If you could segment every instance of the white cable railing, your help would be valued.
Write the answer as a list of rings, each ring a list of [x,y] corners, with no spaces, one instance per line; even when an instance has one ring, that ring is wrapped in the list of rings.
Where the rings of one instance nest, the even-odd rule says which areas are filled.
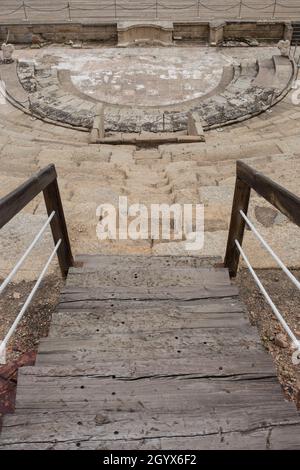
[[[0,364],[6,364],[6,351],[7,345],[28,308],[47,271],[51,262],[52,262],[53,258],[57,252],[62,241],[63,240],[59,239],[38,278],[34,286],[22,307],[20,311],[5,337],[0,343]],[[1,294],[16,274],[23,264],[38,242],[41,238],[47,228],[55,215],[55,210],[50,215],[47,220],[38,233],[30,245],[9,274],[1,285],[0,288],[0,294]]]
[[[274,303],[251,265],[249,260],[241,246],[238,240],[235,240],[235,244],[237,248],[258,287],[278,320],[290,339],[295,350],[292,356],[292,362],[296,365],[300,364],[300,341],[289,326],[279,310]],[[252,232],[261,243],[297,288],[300,290],[300,283],[285,265],[259,233],[255,227],[242,210],[239,212]]]
[[[20,259],[16,264],[12,270],[0,286],[0,294],[4,291],[7,286],[12,280],[23,264],[33,249],[41,238],[45,231],[48,227],[55,214],[54,210],[45,223],[32,242]]]
[[[298,280],[290,271],[272,249],[256,229],[255,227],[249,219],[241,209],[240,213],[243,218],[248,226],[257,238],[270,254],[280,267],[290,279],[296,287],[300,290],[300,283]]]
[[[179,4],[171,0],[146,0],[142,1],[110,0],[100,0],[92,2],[84,0],[53,0],[50,5],[45,5],[43,1],[33,3],[29,0],[25,1],[2,0],[0,17],[13,20],[20,19],[24,21],[39,20],[50,21],[54,18],[63,17],[67,21],[89,20],[93,18],[106,19],[132,19],[137,18],[174,19],[181,20],[182,16],[212,19],[217,18],[235,18],[286,19],[299,17],[300,7],[298,0],[232,0],[229,4],[224,0],[187,0]]]

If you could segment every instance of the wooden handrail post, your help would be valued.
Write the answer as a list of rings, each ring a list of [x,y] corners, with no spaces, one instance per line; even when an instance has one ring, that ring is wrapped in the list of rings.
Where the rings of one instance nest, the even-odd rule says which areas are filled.
[[[69,268],[74,264],[67,228],[57,180],[56,179],[46,187],[43,191],[46,206],[48,215],[55,211],[55,215],[50,224],[55,245],[60,239],[62,241],[57,253],[59,263],[62,274],[65,278],[67,276]]]
[[[245,227],[245,221],[241,215],[240,210],[247,214],[249,203],[251,188],[237,176],[234,194],[230,225],[227,245],[224,263],[224,266],[228,268],[231,277],[235,277],[237,273],[240,254],[235,242],[236,239],[242,245]]]

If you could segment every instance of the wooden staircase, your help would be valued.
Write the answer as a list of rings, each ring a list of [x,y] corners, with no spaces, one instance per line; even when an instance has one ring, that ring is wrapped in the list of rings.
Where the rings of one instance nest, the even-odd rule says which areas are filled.
[[[75,268],[71,268],[57,310],[53,315],[49,337],[41,341],[36,366],[20,368],[15,414],[5,417],[0,442],[0,449],[274,449],[299,448],[300,418],[293,404],[285,401],[271,359],[262,347],[255,327],[250,326],[247,314],[239,298],[237,289],[230,281],[227,269],[216,267],[216,259],[192,257],[92,256],[78,256]]]

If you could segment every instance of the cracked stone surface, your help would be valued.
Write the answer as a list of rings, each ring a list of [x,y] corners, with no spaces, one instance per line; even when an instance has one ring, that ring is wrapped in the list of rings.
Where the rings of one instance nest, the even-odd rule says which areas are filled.
[[[75,50],[65,52],[65,48],[47,48],[48,54],[42,52],[36,56],[34,66],[31,59],[26,67],[26,60],[22,60],[18,70],[19,78],[25,90],[29,92],[30,110],[36,114],[77,127],[91,128],[95,114],[95,106],[98,101],[105,104],[105,132],[165,132],[187,131],[188,112],[198,112],[205,129],[254,115],[268,108],[289,84],[292,74],[292,68],[287,58],[278,75],[276,62],[264,58],[267,52],[271,53],[272,48],[258,48],[252,59],[239,61],[240,52],[231,55],[206,47],[160,48],[129,48],[104,48],[88,50],[80,54]],[[26,51],[22,54],[27,60],[33,56]]]

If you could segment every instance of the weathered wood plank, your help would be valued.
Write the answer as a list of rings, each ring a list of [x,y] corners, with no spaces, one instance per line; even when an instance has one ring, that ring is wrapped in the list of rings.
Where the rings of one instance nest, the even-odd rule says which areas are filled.
[[[178,378],[159,378],[135,380],[111,380],[95,376],[70,376],[56,377],[54,370],[52,380],[39,369],[34,376],[27,374],[21,374],[22,394],[17,396],[17,414],[6,419],[3,430],[2,446],[19,442],[41,443],[80,442],[88,441],[96,446],[111,441],[123,441],[126,449],[126,442],[143,438],[173,440],[181,438],[191,439],[197,437],[201,448],[201,439],[213,435],[223,437],[230,433],[237,433],[237,440],[244,434],[261,436],[255,445],[265,446],[274,429],[281,427],[287,431],[292,425],[297,432],[300,422],[300,416],[296,413],[293,405],[284,401],[280,387],[274,377],[249,380],[235,377],[225,379],[188,377]],[[299,437],[289,433],[290,438],[287,442],[291,446],[299,446]],[[252,442],[250,436],[245,443]],[[268,434],[260,432],[268,429]]]
[[[103,270],[104,267],[115,267],[120,268],[125,267],[133,269],[147,266],[151,270],[153,267],[163,269],[163,268],[186,267],[195,268],[212,267],[216,265],[221,265],[222,261],[222,257],[188,256],[170,256],[172,255],[160,256],[134,255],[96,255],[80,254],[75,257],[75,261],[78,266],[82,265],[84,269],[88,271],[92,269]]]
[[[165,259],[151,266],[151,274],[146,256],[131,262],[130,266],[123,261],[118,266],[118,256],[110,265],[108,257],[100,266],[101,256],[95,261],[89,260],[82,268],[70,271],[70,286],[64,289],[58,311],[54,313],[50,337],[41,341],[36,366],[20,369],[15,415],[5,417],[0,445],[0,449],[172,449],[248,448],[252,449],[287,448],[299,448],[300,417],[293,404],[285,401],[270,357],[264,351],[255,328],[250,326],[236,288],[230,284],[227,271],[223,269],[198,269],[197,262],[192,266],[183,260],[176,265]]]
[[[218,329],[213,328],[176,330],[176,332],[167,330],[156,332],[111,334],[61,338],[47,338],[41,340],[37,360],[39,364],[68,364],[93,362],[101,360],[109,360],[112,356],[116,359],[133,359],[138,357],[142,359],[152,358],[153,359],[167,358],[182,356],[191,358],[200,354],[203,358],[213,354],[230,352],[231,358],[236,355],[236,361],[241,352],[246,350],[250,352],[262,348],[255,329],[249,326],[248,328]]]
[[[142,358],[123,359],[117,360],[113,358],[109,358],[105,361],[102,357],[96,362],[88,365],[79,363],[68,366],[63,364],[59,368],[54,365],[31,367],[23,367],[20,371],[21,375],[56,377],[81,377],[86,375],[91,376],[112,378],[115,377],[133,379],[152,377],[160,377],[194,375],[200,377],[225,377],[234,376],[246,379],[267,377],[276,377],[276,373],[271,358],[263,350],[254,351],[250,354],[244,351],[240,353],[238,362],[230,352],[225,356],[221,353],[204,357],[196,356],[192,357],[162,358],[158,361],[151,358]]]
[[[200,287],[164,287],[166,288],[156,287],[139,286],[133,287],[107,287],[90,289],[88,288],[66,288],[62,291],[59,309],[67,308],[70,309],[70,304],[74,308],[81,308],[82,304],[90,308],[98,306],[103,300],[135,300],[139,301],[146,300],[160,300],[164,301],[175,300],[184,300],[189,301],[199,299],[217,298],[232,297],[238,295],[238,290],[236,286],[226,285],[212,285]]]
[[[227,269],[221,268],[217,269],[207,268],[198,269],[192,268],[171,267],[163,270],[159,267],[150,269],[147,267],[130,268],[125,266],[120,268],[116,267],[106,267],[102,270],[96,269],[91,270],[79,269],[71,269],[68,276],[67,284],[67,288],[79,288],[86,287],[90,289],[107,286],[130,287],[140,286],[147,287],[176,287],[197,286],[199,289],[205,287],[211,287],[217,285],[230,286],[230,281]]]
[[[54,165],[49,165],[32,177],[6,196],[0,199],[0,229],[7,223],[29,203],[33,199],[51,183],[56,179],[57,175]]]
[[[169,305],[159,305],[155,307],[150,302],[142,304],[146,304],[143,308],[135,309],[134,305],[128,306],[109,304],[93,310],[73,311],[60,311],[53,314],[49,333],[48,337],[63,337],[83,335],[131,332],[151,332],[165,330],[181,330],[187,328],[191,329],[196,328],[229,328],[247,326],[249,322],[247,315],[242,312],[242,307],[240,304],[238,310],[234,311],[228,311],[219,304],[215,310],[210,309],[207,311],[197,305],[190,305],[190,302],[180,308],[176,304],[174,307]],[[122,304],[125,302],[116,302],[116,304]]]
[[[55,245],[61,239],[61,243],[58,249],[57,254],[60,268],[63,276],[66,277],[69,269],[74,263],[67,227],[65,219],[64,212],[57,180],[57,178],[45,187],[43,191],[46,208],[49,216],[54,210],[55,215],[51,222],[51,230]]]
[[[236,245],[236,239],[242,246],[245,228],[245,221],[240,213],[241,209],[247,215],[249,203],[251,190],[250,186],[238,177],[237,176],[236,181],[232,209],[230,225],[226,250],[224,262],[224,266],[229,269],[230,277],[236,277],[240,257],[240,253]]]
[[[36,428],[46,428],[47,422],[45,417],[42,413],[39,415],[40,421],[45,420],[45,425],[30,424],[28,431],[34,437],[33,441],[24,431],[27,415],[17,414],[9,418],[9,427],[16,430],[15,435],[0,443],[0,450],[81,450],[175,450],[229,450],[293,450],[300,449],[300,445],[298,437],[300,433],[300,424],[288,424],[268,425],[258,428],[225,432],[221,429],[217,432],[203,435],[197,434],[192,436],[185,434],[186,428],[182,433],[175,436],[166,434],[155,438],[148,437],[145,433],[136,439],[122,438],[117,435],[112,439],[90,435],[77,437],[70,434],[72,430],[83,418],[82,414],[74,416],[76,424],[70,424],[64,436],[52,437],[56,432],[54,426],[49,428],[50,437],[41,432],[39,438],[35,438],[38,433]],[[57,418],[56,424],[60,416],[54,414],[53,419]],[[157,421],[156,416],[152,416],[153,423]],[[35,415],[35,421],[38,421],[38,415]],[[174,415],[174,421],[178,418]]]

